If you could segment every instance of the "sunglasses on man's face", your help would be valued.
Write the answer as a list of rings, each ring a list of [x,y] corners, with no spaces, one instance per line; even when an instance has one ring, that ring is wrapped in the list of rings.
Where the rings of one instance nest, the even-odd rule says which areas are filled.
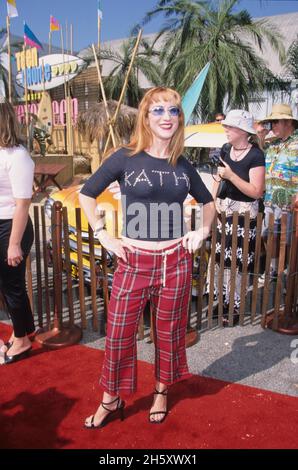
[[[166,112],[172,117],[177,117],[179,116],[181,111],[179,107],[175,106],[169,107],[170,108],[166,108],[163,106],[153,106],[149,111],[152,115],[157,116],[163,116]]]

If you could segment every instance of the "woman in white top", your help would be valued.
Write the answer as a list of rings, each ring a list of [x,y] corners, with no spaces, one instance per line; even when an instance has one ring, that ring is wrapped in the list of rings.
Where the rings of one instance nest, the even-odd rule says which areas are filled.
[[[0,97],[0,288],[6,302],[13,325],[13,331],[9,341],[5,345],[4,365],[10,364],[26,357],[31,349],[31,343],[28,336],[35,331],[33,316],[27,293],[25,280],[26,258],[31,248],[33,241],[33,232],[32,223],[29,216],[29,208],[31,201],[34,170],[34,164],[27,151],[19,142],[18,125],[13,107],[4,97]]]

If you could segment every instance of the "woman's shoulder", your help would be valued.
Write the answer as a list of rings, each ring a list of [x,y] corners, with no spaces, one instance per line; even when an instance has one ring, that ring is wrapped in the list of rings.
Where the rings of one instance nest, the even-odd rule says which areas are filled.
[[[113,151],[103,160],[102,165],[106,165],[108,164],[109,166],[120,165],[124,163],[124,162],[128,157],[128,150],[124,147],[119,147]]]
[[[256,145],[252,145],[251,152],[252,154],[257,155],[263,156],[264,154],[263,150],[258,146]]]
[[[183,166],[187,168],[191,167],[193,168],[192,164],[191,163],[184,155],[180,155],[177,160],[177,163],[175,164]]]
[[[5,155],[7,159],[12,161],[16,160],[20,161],[21,160],[27,160],[32,162],[33,164],[33,161],[27,149],[22,145],[21,145],[16,146],[3,148],[1,148],[1,153]]]
[[[249,152],[252,158],[255,158],[264,159],[264,153],[262,149],[257,146],[253,145]]]
[[[265,166],[265,156],[263,150],[256,146],[252,146],[248,155],[250,158],[250,162],[255,166]]]
[[[112,157],[115,158],[124,158],[128,157],[128,152],[129,152],[127,148],[123,147],[118,147],[113,151],[107,159]]]

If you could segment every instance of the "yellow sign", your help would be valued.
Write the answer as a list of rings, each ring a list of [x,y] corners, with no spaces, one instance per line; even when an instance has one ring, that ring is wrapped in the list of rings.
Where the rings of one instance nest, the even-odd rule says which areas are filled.
[[[30,48],[25,51],[19,52],[18,51],[15,55],[17,66],[18,73],[22,69],[23,70],[27,67],[38,67],[38,53],[37,48]]]

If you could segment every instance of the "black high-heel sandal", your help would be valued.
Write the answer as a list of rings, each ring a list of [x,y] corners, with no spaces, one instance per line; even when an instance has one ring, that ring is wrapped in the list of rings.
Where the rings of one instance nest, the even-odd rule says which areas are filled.
[[[99,425],[95,425],[94,422],[94,416],[96,415],[92,415],[91,418],[90,424],[86,424],[86,421],[85,424],[85,428],[92,429],[96,429],[104,427],[108,422],[111,418],[112,414],[115,418],[115,413],[119,412],[121,421],[123,421],[125,417],[124,414],[125,402],[118,397],[117,397],[112,401],[107,403],[105,402],[101,402],[101,406],[107,411],[109,412],[101,422]],[[111,409],[106,406],[114,403],[117,402],[117,404],[116,408],[111,410]]]
[[[18,354],[17,354],[10,356],[8,355],[9,349],[4,355],[4,361],[2,365],[6,365],[11,364],[26,358],[28,357],[32,348],[32,346],[31,345],[28,349]]]
[[[149,412],[149,422],[152,424],[160,424],[164,421],[167,416],[168,412],[167,408],[166,411],[161,411]],[[168,392],[168,389],[162,390],[164,391],[158,391],[156,388],[154,394],[155,395],[160,395],[167,396]],[[151,416],[156,415],[158,414],[162,414],[164,416],[159,420],[150,420]]]
[[[2,352],[6,354],[11,346],[12,346],[13,342],[8,341],[6,342],[5,342],[1,348],[1,353]],[[2,348],[3,347],[7,348],[4,351]]]

